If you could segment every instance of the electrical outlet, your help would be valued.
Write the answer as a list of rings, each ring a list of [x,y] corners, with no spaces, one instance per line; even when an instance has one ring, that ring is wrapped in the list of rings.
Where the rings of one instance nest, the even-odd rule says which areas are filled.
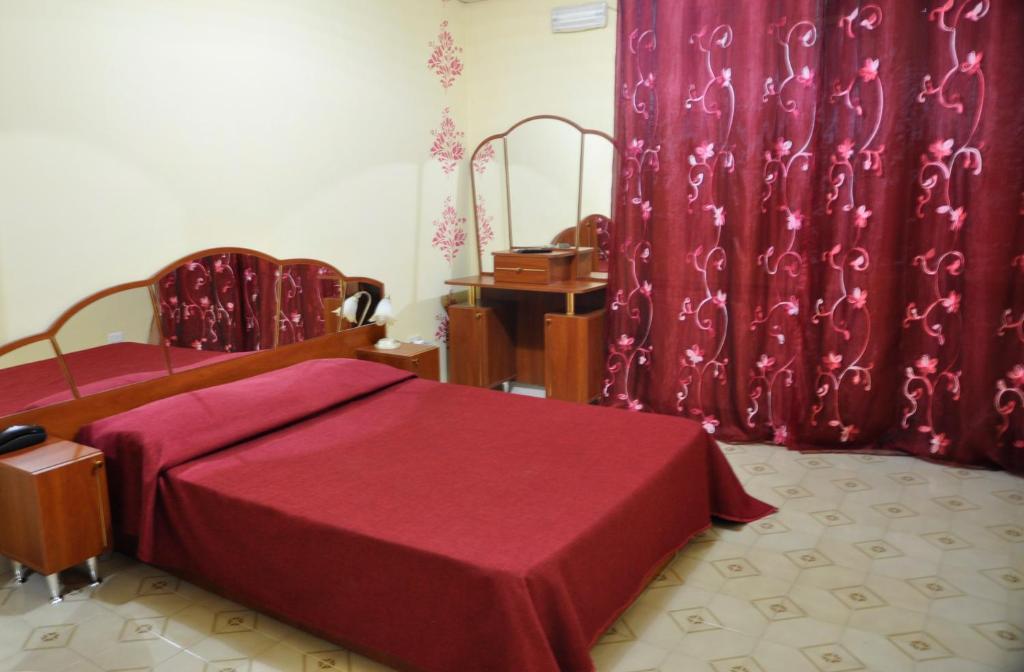
[[[107,338],[107,343],[109,344],[120,343],[124,341],[124,333],[121,331],[117,331],[108,333]]]

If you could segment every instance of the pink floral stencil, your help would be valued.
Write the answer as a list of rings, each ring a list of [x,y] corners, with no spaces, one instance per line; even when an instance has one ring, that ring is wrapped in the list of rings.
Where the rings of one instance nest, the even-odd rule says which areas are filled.
[[[431,131],[434,140],[430,150],[431,154],[439,163],[445,175],[449,175],[457,168],[458,164],[465,156],[465,148],[462,142],[465,133],[457,128],[455,122],[451,116],[451,109],[447,106],[442,113],[442,120],[439,128]]]
[[[449,339],[449,317],[447,312],[443,311],[439,314],[435,314],[435,318],[438,322],[434,336],[435,340],[442,343],[447,343]]]
[[[487,213],[485,200],[482,196],[478,196],[476,203],[476,213],[478,233],[478,248],[482,256],[487,245],[493,241],[495,236],[492,226],[493,216]]]
[[[428,69],[434,72],[444,89],[450,88],[463,71],[464,65],[459,55],[464,50],[455,44],[453,36],[448,29],[448,20],[441,22],[437,42],[432,41],[428,43],[432,50],[427,65]]]
[[[489,143],[477,152],[473,160],[473,171],[480,175],[484,174],[489,163],[495,159],[495,151],[492,143]]]
[[[432,247],[441,251],[447,262],[451,264],[466,242],[466,233],[465,228],[466,218],[458,215],[451,196],[447,196],[445,200],[441,218],[434,220],[434,235],[431,243]]]

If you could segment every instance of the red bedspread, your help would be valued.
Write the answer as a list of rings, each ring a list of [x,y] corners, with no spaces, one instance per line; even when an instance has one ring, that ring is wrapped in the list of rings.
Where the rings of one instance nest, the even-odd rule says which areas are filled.
[[[118,520],[139,534],[139,557],[217,586],[225,593],[403,668],[442,671],[522,671],[593,670],[588,648],[638,593],[662,562],[716,516],[748,522],[773,510],[744,492],[717,447],[695,422],[509,395],[409,378],[399,370],[355,360],[322,360],[157,402],[87,426],[79,439],[103,449],[110,459],[119,505]]]
[[[82,397],[87,395],[167,375],[166,362],[161,345],[124,342],[105,345],[64,354],[65,362]],[[74,397],[56,357],[0,370],[0,416],[19,412],[70,400]],[[170,356],[175,373],[223,360],[248,354],[198,351],[190,348],[169,348]]]

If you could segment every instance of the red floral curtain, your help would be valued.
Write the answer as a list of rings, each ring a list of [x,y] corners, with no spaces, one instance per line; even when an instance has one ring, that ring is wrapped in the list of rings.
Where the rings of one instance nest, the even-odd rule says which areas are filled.
[[[1024,2],[980,0],[779,0],[774,2],[621,0],[616,135],[622,147],[610,269],[609,344],[606,403],[694,418],[724,440],[770,440],[798,449],[849,448],[897,450],[954,463],[993,466],[1024,472],[1024,256],[1024,62],[1019,51],[1024,29]]]
[[[168,345],[220,352],[241,352],[273,348],[276,299],[275,285],[277,265],[260,257],[236,254],[220,254],[189,261],[161,278],[157,285],[157,296],[162,330]]]
[[[281,303],[279,344],[283,345],[297,342],[323,335],[326,331],[326,314],[327,306],[325,299],[339,299],[341,290],[341,278],[328,268],[312,264],[295,264],[282,267],[281,274]]]

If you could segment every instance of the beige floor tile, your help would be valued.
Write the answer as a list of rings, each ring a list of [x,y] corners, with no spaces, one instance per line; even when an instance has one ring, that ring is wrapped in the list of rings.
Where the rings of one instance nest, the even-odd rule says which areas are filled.
[[[274,646],[277,642],[257,632],[238,632],[212,636],[190,647],[188,651],[208,661],[238,658],[250,658]],[[331,644],[321,648],[334,648]]]
[[[592,656],[596,669],[600,672],[635,672],[639,670],[656,670],[661,662],[668,656],[668,652],[643,641],[635,641],[626,643],[598,644],[592,651]]]
[[[155,666],[154,672],[205,672],[207,662],[188,652],[183,651]]]
[[[85,659],[80,655],[67,647],[58,649],[51,649],[20,651],[0,661],[0,672],[48,672],[54,670],[59,671],[64,670],[72,665],[81,664]]]
[[[901,653],[896,645],[885,635],[849,627],[844,632],[840,642],[850,651],[870,670],[886,670],[886,672],[914,672],[916,668],[916,663]],[[897,629],[896,632],[905,632],[905,630]]]

